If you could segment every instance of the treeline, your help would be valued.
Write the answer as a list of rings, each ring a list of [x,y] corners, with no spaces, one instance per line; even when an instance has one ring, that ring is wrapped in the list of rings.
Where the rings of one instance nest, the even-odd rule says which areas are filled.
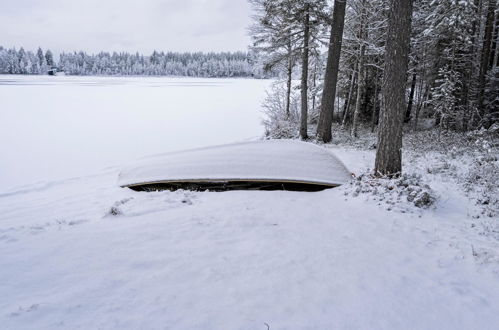
[[[236,52],[206,53],[198,52],[194,53],[160,52],[154,51],[149,57],[138,53],[132,54],[124,52],[118,53],[101,52],[97,54],[88,54],[84,52],[62,53],[58,62],[54,58],[50,49],[45,52],[39,47],[36,53],[22,49],[16,50],[15,48],[7,49],[0,46],[0,73],[7,74],[45,74],[54,66],[70,75],[130,75],[163,76],[219,77],[262,77],[263,71],[256,63],[257,59],[250,53],[244,52]]]
[[[52,52],[48,50],[45,52],[39,47],[35,54],[31,51],[26,51],[21,47],[18,51],[14,48],[6,49],[0,46],[0,74],[47,74],[48,70],[55,65],[55,64]]]
[[[311,134],[326,142],[331,141],[331,123],[337,122],[355,137],[358,133],[357,127],[363,123],[377,129],[381,140],[383,119],[398,127],[399,118],[409,127],[416,129],[421,118],[431,118],[439,128],[465,131],[483,127],[487,128],[499,121],[499,21],[496,0],[335,0],[333,7],[327,0],[249,0],[255,12],[251,33],[253,40],[252,49],[261,53],[266,69],[278,70],[283,79],[281,86],[275,87],[267,99],[270,120],[266,122],[269,135],[282,136],[292,132],[305,140]],[[398,140],[402,130],[397,127],[395,134],[389,138]],[[292,84],[293,77],[300,77],[300,87]],[[402,99],[398,100],[396,95],[401,87]],[[328,52],[324,52],[324,45],[329,45]],[[408,58],[399,58],[406,53]],[[393,72],[393,67],[402,72]]]
[[[83,52],[65,53],[60,54],[59,68],[72,75],[136,75],[159,76],[180,76],[203,77],[250,77],[259,74],[254,69],[253,61],[249,53],[243,52],[204,53],[200,52],[193,53],[158,52],[154,51],[150,56],[145,56],[138,53],[134,54],[126,53],[111,53],[103,52],[93,55],[89,55]]]

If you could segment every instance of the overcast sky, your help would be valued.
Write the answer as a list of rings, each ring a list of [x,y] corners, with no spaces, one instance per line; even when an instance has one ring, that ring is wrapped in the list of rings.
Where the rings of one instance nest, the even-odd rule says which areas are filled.
[[[249,43],[247,28],[250,23],[250,7],[245,0],[9,0],[0,0],[0,45],[7,47],[23,47],[27,50],[36,50],[39,45],[44,49],[49,48],[57,54],[63,51],[83,50],[88,52],[109,51],[126,51],[150,54],[154,49],[166,51],[211,51],[246,50]]]

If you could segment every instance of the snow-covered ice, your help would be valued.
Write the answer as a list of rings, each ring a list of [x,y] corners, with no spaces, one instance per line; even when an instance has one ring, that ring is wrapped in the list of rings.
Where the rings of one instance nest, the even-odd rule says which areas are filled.
[[[143,77],[81,77],[69,76],[61,77],[0,75],[0,150],[2,155],[0,165],[0,192],[4,192],[14,187],[35,182],[44,182],[89,174],[108,166],[119,165],[143,156],[177,150],[241,141],[262,136],[260,104],[264,97],[264,90],[270,84],[270,80]]]

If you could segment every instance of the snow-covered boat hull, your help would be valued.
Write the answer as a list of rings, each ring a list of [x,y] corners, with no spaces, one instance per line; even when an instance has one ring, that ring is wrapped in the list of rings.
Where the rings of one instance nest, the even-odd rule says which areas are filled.
[[[346,182],[350,179],[349,173],[341,161],[326,149],[310,143],[288,140],[270,140],[233,144],[168,153],[145,158],[122,170],[119,176],[119,185],[137,190],[180,189],[203,190],[207,189],[212,190],[255,189],[270,190],[320,190],[338,186]]]

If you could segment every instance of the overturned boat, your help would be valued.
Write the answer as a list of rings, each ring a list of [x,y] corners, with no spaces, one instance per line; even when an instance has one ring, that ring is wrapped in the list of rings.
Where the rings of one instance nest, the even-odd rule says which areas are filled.
[[[142,191],[187,189],[188,190],[212,190],[216,191],[233,190],[276,190],[317,191],[338,186],[347,182],[351,177],[344,164],[328,150],[311,143],[292,140],[268,140],[233,144],[173,152],[144,158],[121,171],[118,182],[120,186]]]

